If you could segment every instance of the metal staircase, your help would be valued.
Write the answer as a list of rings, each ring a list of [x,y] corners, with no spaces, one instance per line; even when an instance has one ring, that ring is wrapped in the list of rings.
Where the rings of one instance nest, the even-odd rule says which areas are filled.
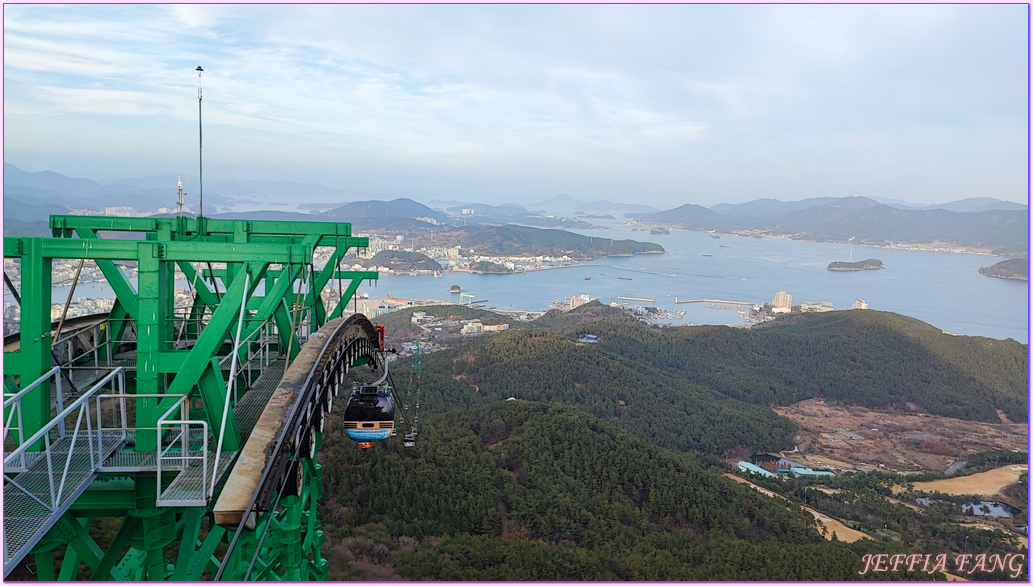
[[[96,413],[91,411],[89,399],[111,384],[125,384],[122,368],[113,369],[90,389],[65,408],[60,401],[52,408],[57,412],[46,426],[28,438],[24,438],[21,427],[13,424],[21,420],[22,402],[34,388],[56,377],[60,395],[61,374],[58,366],[21,391],[5,398],[5,445],[17,442],[17,447],[9,452],[5,450],[4,467],[4,569],[5,575],[19,562],[68,509],[97,476],[99,466],[126,443],[126,432],[118,429],[101,429]]]

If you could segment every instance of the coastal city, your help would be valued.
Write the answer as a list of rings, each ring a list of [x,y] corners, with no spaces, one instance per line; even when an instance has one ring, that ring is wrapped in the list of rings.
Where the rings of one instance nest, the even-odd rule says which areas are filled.
[[[569,255],[493,256],[478,254],[461,246],[417,246],[416,240],[400,235],[376,235],[370,234],[368,248],[351,250],[341,259],[340,270],[375,271],[382,275],[431,276],[442,279],[446,273],[481,273],[486,266],[491,272],[521,273],[581,267],[597,267],[598,263],[575,259]],[[111,308],[115,297],[100,268],[92,261],[57,259],[53,262],[52,282],[55,292],[51,309],[51,320],[108,312]],[[706,298],[673,300],[674,305],[703,304],[709,309],[732,310],[741,318],[744,326],[774,319],[778,314],[834,311],[835,307],[829,301],[807,301],[794,305],[792,295],[784,290],[776,293],[770,303],[753,300],[735,300]],[[373,318],[405,307],[457,303],[434,298],[397,298],[388,293],[382,298],[370,298],[369,292],[361,292],[350,309]],[[684,317],[685,311],[657,308],[652,297],[618,296],[610,305],[644,320],[664,327]],[[20,324],[19,304],[11,292],[11,285],[20,290],[21,270],[17,259],[5,259],[4,334],[18,331]],[[574,293],[561,299],[550,300],[547,307],[513,312],[515,319],[530,320],[550,309],[570,310],[597,298],[584,293]],[[190,307],[194,285],[176,268],[175,308],[182,310]],[[381,264],[376,259],[390,257],[390,253],[407,253],[428,261],[432,268],[419,268],[426,265],[412,262]],[[322,270],[334,252],[331,247],[319,247],[314,253],[314,270]],[[454,287],[453,293],[460,293],[458,304],[500,311]],[[138,267],[132,261],[115,264],[135,289]],[[339,301],[340,288],[328,287],[324,292],[324,302],[331,307]],[[75,291],[78,286],[98,283],[92,295],[77,295]],[[127,216],[132,215],[132,207],[106,208],[114,215]],[[865,300],[857,299],[850,309],[868,309]],[[218,270],[226,267],[223,263],[213,263],[212,269]]]

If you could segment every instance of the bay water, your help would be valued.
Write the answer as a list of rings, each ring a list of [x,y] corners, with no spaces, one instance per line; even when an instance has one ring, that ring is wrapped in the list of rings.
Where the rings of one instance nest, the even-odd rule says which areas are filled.
[[[551,301],[584,293],[605,303],[616,301],[634,306],[650,306],[686,312],[683,318],[670,324],[725,324],[735,326],[745,323],[737,312],[707,303],[675,303],[676,299],[716,299],[770,304],[778,290],[788,291],[795,306],[807,301],[832,303],[837,310],[850,309],[857,298],[867,302],[869,309],[889,311],[917,318],[950,333],[1029,342],[1029,282],[992,278],[977,271],[1002,259],[984,255],[853,246],[853,260],[882,259],[885,268],[880,270],[841,272],[827,271],[828,263],[849,260],[851,245],[723,235],[715,238],[704,232],[680,231],[659,235],[617,227],[571,231],[595,238],[631,239],[659,243],[666,253],[606,258],[581,263],[578,267],[513,274],[444,273],[443,279],[427,275],[382,275],[374,288],[360,287],[374,298],[392,297],[459,301],[459,294],[449,294],[450,286],[457,285],[490,308],[544,310]],[[623,301],[617,297],[653,298],[655,302]]]
[[[1029,282],[994,278],[979,274],[978,269],[1002,259],[983,255],[853,246],[853,261],[876,257],[885,264],[882,270],[843,272],[827,271],[828,263],[848,260],[852,252],[850,244],[809,242],[719,234],[717,239],[704,232],[678,231],[657,235],[614,224],[604,228],[572,230],[593,238],[631,239],[659,243],[666,253],[606,258],[583,262],[574,267],[512,274],[477,274],[446,271],[443,277],[382,274],[373,287],[364,282],[358,292],[368,292],[371,298],[433,299],[459,303],[459,295],[448,292],[456,284],[489,307],[507,310],[545,311],[551,301],[586,294],[604,303],[617,302],[685,312],[683,319],[666,320],[673,325],[704,324],[744,325],[739,313],[708,303],[674,303],[686,299],[719,299],[753,304],[770,303],[780,289],[789,292],[795,306],[807,301],[832,303],[836,310],[849,310],[857,298],[867,302],[869,309],[895,312],[922,320],[950,333],[1029,342]],[[78,285],[75,297],[114,297],[109,286],[94,283]],[[54,303],[65,300],[67,287],[54,287]],[[619,300],[618,296],[655,300],[650,302]]]

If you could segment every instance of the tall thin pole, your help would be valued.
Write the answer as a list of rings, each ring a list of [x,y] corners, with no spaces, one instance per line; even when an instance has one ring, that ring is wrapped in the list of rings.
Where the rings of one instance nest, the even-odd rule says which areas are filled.
[[[203,70],[201,66],[197,66],[196,70],[198,73],[198,95],[199,117],[199,189],[200,193],[199,216],[203,216],[203,178],[202,137],[201,114],[202,100],[201,77]]]

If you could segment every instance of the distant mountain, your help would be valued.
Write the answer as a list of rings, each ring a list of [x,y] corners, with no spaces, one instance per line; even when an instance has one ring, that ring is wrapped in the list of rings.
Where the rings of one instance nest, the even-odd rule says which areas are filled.
[[[304,222],[323,221],[327,221],[329,219],[315,214],[306,214],[291,212],[272,210],[259,210],[257,211],[235,212],[229,212],[213,214],[206,214],[206,217],[218,219],[237,219],[258,220],[281,221],[300,221]]]
[[[706,208],[695,204],[685,204],[675,209],[649,214],[640,214],[635,217],[659,223],[679,224],[688,229],[727,229],[737,225],[734,218],[717,213]]]
[[[13,197],[9,196],[5,193],[4,202],[4,219],[18,219],[24,221],[32,221],[42,219],[48,219],[51,214],[67,214],[70,210],[62,205],[38,200],[33,203],[27,203]]]
[[[691,204],[663,212],[638,216],[645,220],[665,224],[680,225],[686,229],[755,231],[762,234],[787,235],[802,239],[822,241],[846,241],[853,238],[855,242],[875,244],[896,242],[911,243],[941,242],[961,246],[990,248],[1001,254],[1015,254],[1028,248],[1028,216],[1026,210],[998,210],[974,212],[957,212],[941,209],[919,210],[904,210],[888,206],[864,197],[833,198],[818,205],[772,212],[759,217],[726,215]],[[767,208],[775,209],[782,207],[762,200],[735,208],[727,205],[721,209],[732,209],[740,213]],[[816,200],[803,200],[812,203]]]
[[[657,211],[656,207],[638,204],[617,203],[604,200],[597,200],[589,202],[574,198],[564,193],[542,201],[529,204],[534,209],[542,208],[549,213],[573,214],[579,211],[588,214],[620,214],[651,213]]]
[[[909,210],[923,210],[942,209],[957,212],[974,212],[998,210],[1023,210],[1028,209],[1028,205],[987,197],[969,198],[941,204],[916,204],[899,200],[876,197],[870,197],[881,204],[900,209]]]
[[[790,202],[785,202],[768,198],[755,200],[740,204],[728,204],[724,203],[713,206],[709,209],[723,215],[739,217],[762,217],[774,213],[800,210],[830,203],[840,198],[824,197],[822,198],[813,198]]]
[[[664,252],[664,248],[656,244],[631,240],[617,240],[584,236],[561,230],[536,228],[512,225],[484,227],[468,227],[461,229],[469,235],[463,245],[477,253],[492,256],[523,255],[530,254],[567,255],[573,258],[597,258],[607,256],[630,256],[634,254],[659,253]]]
[[[449,223],[449,217],[424,205],[407,198],[399,198],[391,201],[382,201],[374,200],[354,202],[328,211],[325,215],[331,215],[344,221],[357,218],[397,218],[414,219],[418,217],[426,217],[435,219],[440,223]]]
[[[153,210],[161,206],[174,207],[176,199],[176,186],[174,180],[167,189],[161,190],[120,184],[104,185],[88,179],[71,178],[49,171],[45,171],[33,173],[24,171],[11,164],[4,163],[4,193],[5,203],[9,198],[26,202],[47,203],[56,204],[69,209],[103,210],[106,206],[130,206],[139,211]],[[45,216],[32,220],[47,220]]]
[[[920,209],[943,209],[949,211],[967,213],[1000,210],[1011,211],[1024,211],[1028,210],[1028,205],[999,200],[994,198],[986,197],[981,197],[977,198],[970,198],[935,206],[929,206]]]
[[[521,216],[526,215],[530,212],[522,206],[515,204],[490,205],[477,203],[462,203],[446,208],[446,211],[455,214],[460,214],[465,209],[472,209],[475,216]]]
[[[587,202],[576,199],[564,193],[562,193],[545,200],[531,204],[532,206],[548,208],[573,207],[577,207],[585,205]]]

